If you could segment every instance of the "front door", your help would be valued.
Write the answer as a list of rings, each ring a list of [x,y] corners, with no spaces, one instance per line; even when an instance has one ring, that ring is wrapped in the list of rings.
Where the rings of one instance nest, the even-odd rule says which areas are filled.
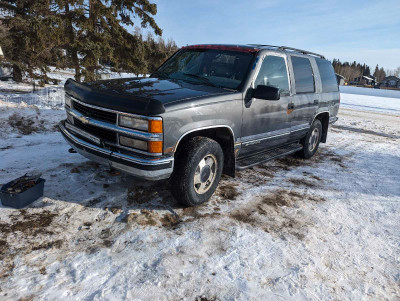
[[[288,120],[287,110],[290,99],[290,94],[289,81],[286,57],[285,54],[281,56],[275,53],[264,57],[253,85],[253,89],[260,85],[273,86],[280,90],[280,100],[268,100],[253,98],[249,99],[245,99],[244,103],[242,133],[242,144],[241,155],[243,156],[273,148],[288,141],[290,133],[290,124]]]

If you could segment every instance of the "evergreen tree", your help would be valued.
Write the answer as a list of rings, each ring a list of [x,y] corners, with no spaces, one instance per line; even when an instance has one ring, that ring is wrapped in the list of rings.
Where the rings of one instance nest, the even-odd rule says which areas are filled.
[[[7,30],[6,39],[7,47],[5,47],[5,56],[12,65],[13,71],[13,79],[18,82],[22,81],[24,72],[33,79],[39,79],[41,83],[47,82],[49,79],[47,75],[48,66],[52,59],[60,53],[57,50],[57,44],[59,37],[57,34],[57,29],[54,25],[57,21],[56,16],[50,13],[50,0],[8,0],[4,1],[0,1],[0,8],[7,13],[2,22],[6,26]]]
[[[117,71],[127,71],[137,73],[145,73],[148,65],[142,61],[146,59],[147,44],[143,41],[142,36],[129,33],[127,28],[134,26],[137,19],[143,28],[150,28],[157,35],[161,35],[162,32],[153,18],[157,11],[157,6],[148,0],[4,0],[0,0],[0,10],[8,11],[3,23],[7,29],[6,39],[8,44],[3,46],[6,51],[6,57],[13,65],[13,76],[16,81],[21,81],[24,73],[28,74],[31,78],[39,78],[43,84],[51,79],[47,78],[48,65],[54,65],[61,67],[71,67],[75,69],[75,79],[80,82],[83,76],[86,81],[91,81],[99,78],[98,72],[102,67],[99,62],[107,62]]]
[[[156,23],[153,17],[157,11],[157,6],[146,0],[90,0],[86,1],[74,0],[57,1],[59,8],[64,14],[64,21],[66,33],[68,37],[68,45],[66,45],[68,60],[75,69],[76,74],[75,79],[80,81],[82,75],[86,81],[91,81],[99,78],[98,71],[102,68],[100,61],[108,62],[118,70],[122,68],[128,71],[139,73],[145,71],[144,66],[140,63],[144,56],[144,46],[138,37],[129,33],[126,28],[134,25],[134,20],[140,20],[140,26],[145,28],[148,27],[154,31],[156,35],[161,35],[162,32]]]
[[[160,36],[157,40],[150,34],[148,34],[146,40],[146,60],[148,63],[148,67],[147,69],[149,73],[153,72],[169,57],[178,50],[178,48],[174,41],[170,40],[166,43]]]

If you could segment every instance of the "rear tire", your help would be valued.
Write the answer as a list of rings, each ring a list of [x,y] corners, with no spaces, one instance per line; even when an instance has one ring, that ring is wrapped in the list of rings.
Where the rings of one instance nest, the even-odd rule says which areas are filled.
[[[221,146],[215,141],[209,138],[203,137],[194,137],[182,146],[176,158],[174,170],[170,180],[170,186],[171,192],[176,199],[183,204],[189,206],[194,206],[199,205],[207,201],[215,191],[219,183],[223,168],[224,156]]]
[[[306,136],[306,137],[301,140],[301,144],[303,145],[303,149],[295,154],[303,158],[308,159],[312,157],[316,152],[318,150],[319,144],[321,140],[322,134],[322,125],[320,121],[321,120],[316,119],[313,123],[308,132]]]

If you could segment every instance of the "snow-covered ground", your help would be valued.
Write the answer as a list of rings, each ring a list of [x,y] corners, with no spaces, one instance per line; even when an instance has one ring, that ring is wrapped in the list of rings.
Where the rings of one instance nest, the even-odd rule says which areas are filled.
[[[340,92],[343,93],[349,94],[364,95],[374,96],[392,98],[400,98],[400,90],[379,89],[367,88],[363,87],[347,86],[340,86]]]
[[[0,300],[148,300],[400,300],[400,117],[388,108],[369,111],[357,106],[364,96],[342,94],[342,100],[355,104],[351,110],[344,105],[340,110],[339,121],[330,130],[327,144],[322,144],[317,155],[308,161],[290,157],[274,161],[239,173],[235,179],[224,177],[216,193],[207,204],[194,208],[183,208],[169,195],[167,182],[151,183],[113,172],[76,154],[68,153],[69,146],[55,129],[57,121],[64,118],[64,111],[0,102],[0,183],[5,183],[27,172],[40,172],[46,180],[44,197],[21,211],[0,206]],[[366,96],[364,102],[373,101],[379,106],[386,105]]]

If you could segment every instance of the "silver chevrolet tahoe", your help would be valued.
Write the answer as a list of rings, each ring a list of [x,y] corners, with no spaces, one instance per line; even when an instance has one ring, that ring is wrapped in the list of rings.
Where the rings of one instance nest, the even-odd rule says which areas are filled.
[[[105,80],[82,84],[69,79],[65,85],[67,119],[58,124],[62,134],[75,151],[92,160],[139,177],[150,180],[169,179],[171,191],[175,198],[186,205],[198,205],[208,200],[217,188],[222,173],[235,177],[235,171],[253,166],[276,158],[295,153],[304,158],[309,158],[315,154],[320,142],[326,142],[329,124],[336,121],[340,100],[337,81],[331,63],[321,55],[289,47],[251,44],[253,45],[196,45],[184,47],[177,52],[147,78],[130,78]]]

